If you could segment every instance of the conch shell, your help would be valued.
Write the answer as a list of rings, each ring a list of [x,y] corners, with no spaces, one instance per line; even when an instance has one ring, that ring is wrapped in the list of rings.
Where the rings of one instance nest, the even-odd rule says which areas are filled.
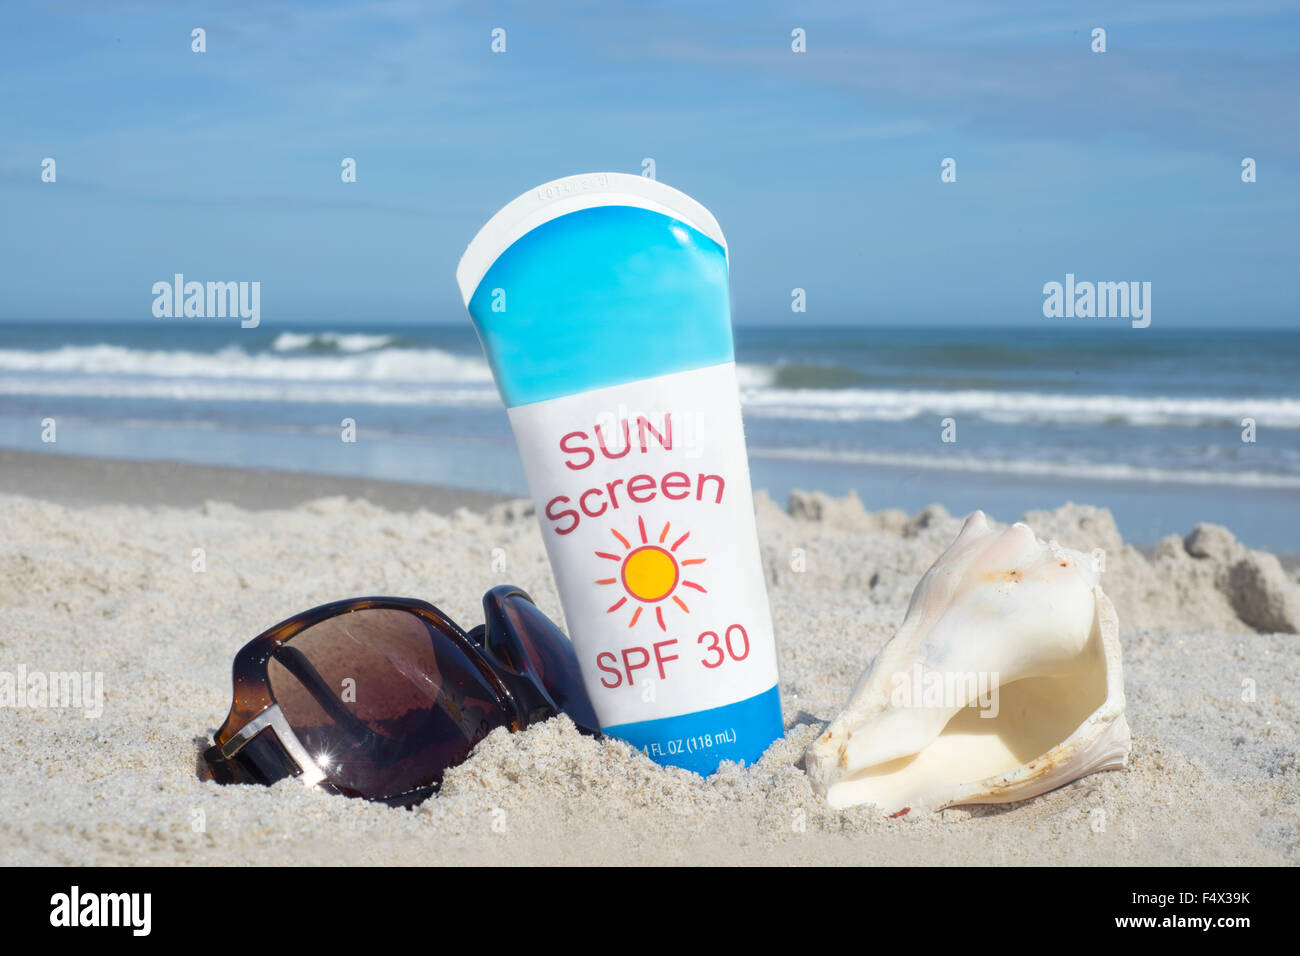
[[[846,706],[805,753],[805,765],[814,788],[835,808],[870,803],[892,815],[907,809],[936,810],[960,804],[1013,802],[1035,796],[1091,773],[1126,766],[1131,744],[1124,706],[1118,623],[1113,606],[1100,587],[1094,557],[1041,541],[1021,522],[1003,531],[993,530],[982,511],[968,516],[956,540],[923,576],[912,595],[904,622],[857,683]]]

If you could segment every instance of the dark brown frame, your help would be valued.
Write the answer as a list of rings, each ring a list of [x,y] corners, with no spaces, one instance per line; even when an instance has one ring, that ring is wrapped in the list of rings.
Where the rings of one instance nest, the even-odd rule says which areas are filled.
[[[204,751],[202,761],[212,778],[223,783],[273,783],[287,776],[298,776],[304,771],[270,726],[262,727],[230,753],[226,749],[242,730],[278,704],[270,687],[268,665],[273,655],[301,632],[327,619],[366,609],[404,610],[430,623],[436,633],[456,642],[474,664],[495,693],[505,718],[502,724],[514,732],[560,711],[535,675],[515,669],[511,660],[502,660],[502,653],[515,660],[526,660],[511,629],[494,609],[503,597],[520,596],[534,604],[526,592],[509,584],[490,589],[484,596],[487,624],[466,632],[434,605],[417,599],[379,596],[354,598],[327,603],[292,616],[253,638],[237,652],[232,668],[233,700],[229,714],[214,735],[214,746]],[[437,791],[437,784],[407,793],[371,798],[379,801],[408,806]],[[490,628],[493,645],[500,653],[491,652],[481,638]],[[332,792],[341,792],[325,779],[316,785]]]

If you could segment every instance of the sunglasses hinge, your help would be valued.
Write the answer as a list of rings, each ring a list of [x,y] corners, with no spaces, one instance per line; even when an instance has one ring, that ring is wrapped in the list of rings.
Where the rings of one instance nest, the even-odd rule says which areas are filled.
[[[221,754],[229,760],[241,750],[255,737],[268,728],[273,730],[281,746],[300,769],[299,779],[308,787],[316,786],[326,779],[326,774],[312,758],[288,723],[278,705],[273,704],[237,730],[227,742],[221,745]]]

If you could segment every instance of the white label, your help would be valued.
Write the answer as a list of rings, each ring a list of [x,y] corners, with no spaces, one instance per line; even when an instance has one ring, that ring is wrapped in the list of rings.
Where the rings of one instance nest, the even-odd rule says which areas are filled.
[[[776,654],[758,544],[734,364],[665,375],[512,408],[509,412],[588,693],[603,727],[685,714],[741,701],[777,684]]]

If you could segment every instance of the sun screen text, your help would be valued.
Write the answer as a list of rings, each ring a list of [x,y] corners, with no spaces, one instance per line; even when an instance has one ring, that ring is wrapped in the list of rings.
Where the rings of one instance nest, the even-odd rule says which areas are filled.
[[[721,475],[703,472],[670,471],[659,475],[640,473],[618,478],[567,494],[556,495],[548,501],[544,510],[556,534],[565,536],[578,528],[584,518],[596,518],[619,509],[626,503],[637,505],[646,504],[661,496],[670,500],[694,499],[722,504],[726,482]],[[558,449],[568,470],[581,473],[599,458],[618,460],[636,453],[644,455],[656,447],[668,452],[673,452],[673,414],[668,412],[656,424],[645,416],[621,417],[615,423],[595,424],[588,430],[572,430],[559,438]]]

